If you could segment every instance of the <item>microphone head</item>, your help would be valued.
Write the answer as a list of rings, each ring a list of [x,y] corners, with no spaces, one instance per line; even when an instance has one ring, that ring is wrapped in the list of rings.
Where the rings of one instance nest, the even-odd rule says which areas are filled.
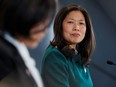
[[[109,60],[107,60],[107,64],[112,65],[116,65],[116,63],[113,62]]]
[[[107,59],[107,64],[112,65],[114,64],[112,61],[108,60]]]

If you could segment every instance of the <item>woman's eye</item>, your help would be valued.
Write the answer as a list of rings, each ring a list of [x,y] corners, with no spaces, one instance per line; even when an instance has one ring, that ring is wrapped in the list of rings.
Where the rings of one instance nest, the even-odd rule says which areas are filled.
[[[74,23],[72,21],[68,21],[68,23]]]
[[[80,23],[80,25],[85,25],[85,23]]]

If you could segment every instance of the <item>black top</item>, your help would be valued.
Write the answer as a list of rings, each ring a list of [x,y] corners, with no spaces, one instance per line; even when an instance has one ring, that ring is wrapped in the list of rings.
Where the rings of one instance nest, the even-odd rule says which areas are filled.
[[[10,43],[7,41],[1,36],[0,37],[0,87],[4,86],[5,84],[5,87],[7,87],[6,84],[8,84],[8,87],[12,87],[12,86],[16,85],[15,87],[33,87],[37,87],[37,85],[34,80],[32,76],[26,66],[23,60],[22,59],[22,58],[15,47]]]

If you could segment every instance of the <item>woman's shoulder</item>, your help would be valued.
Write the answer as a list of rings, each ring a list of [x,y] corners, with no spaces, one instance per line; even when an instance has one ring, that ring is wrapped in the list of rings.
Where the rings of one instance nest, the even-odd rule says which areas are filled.
[[[42,73],[45,72],[51,71],[50,72],[53,70],[59,69],[59,71],[62,71],[65,67],[67,70],[68,66],[68,62],[64,55],[55,47],[51,45],[49,45],[47,49],[46,50],[46,51],[42,60],[42,65],[41,66],[42,68],[41,69]]]
[[[50,55],[53,56],[51,55],[63,56],[63,55],[58,48],[52,45],[49,45],[45,52],[45,55]]]
[[[54,45],[49,45],[45,52],[44,57],[44,59],[43,60],[52,62],[61,61],[66,62],[67,60],[64,55],[60,52],[58,48],[53,46]]]
[[[5,50],[6,52],[9,48],[10,49],[16,50],[16,48],[9,42],[2,36],[0,34],[0,50]],[[6,49],[7,47],[7,50]]]

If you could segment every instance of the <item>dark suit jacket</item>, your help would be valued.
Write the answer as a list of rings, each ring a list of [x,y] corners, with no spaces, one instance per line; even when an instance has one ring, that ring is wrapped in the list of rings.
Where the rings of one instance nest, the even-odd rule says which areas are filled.
[[[0,87],[37,87],[37,85],[28,69],[27,68],[24,62],[18,52],[14,46],[7,41],[1,36],[0,37]]]

